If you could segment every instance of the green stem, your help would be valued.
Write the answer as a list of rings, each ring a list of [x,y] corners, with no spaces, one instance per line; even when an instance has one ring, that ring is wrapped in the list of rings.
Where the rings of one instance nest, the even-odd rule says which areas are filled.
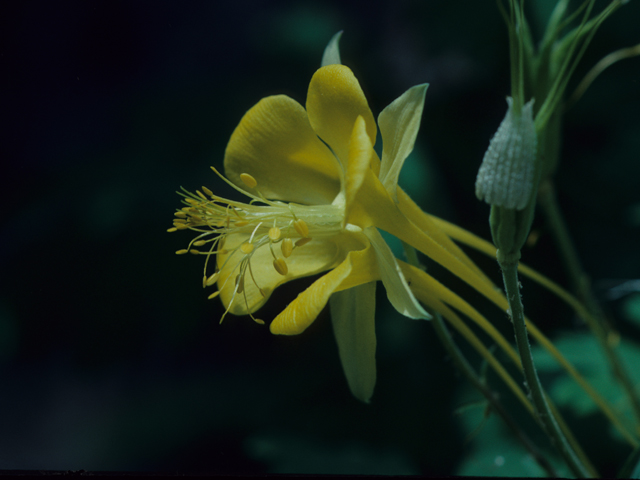
[[[589,278],[583,269],[567,227],[558,204],[554,186],[551,181],[547,180],[540,185],[538,199],[546,217],[573,287],[579,298],[596,321],[588,322],[590,328],[602,347],[609,362],[614,375],[623,387],[631,403],[637,422],[640,422],[640,400],[636,394],[633,384],[626,370],[617,356],[610,340],[617,337],[610,327],[601,308],[592,293]]]
[[[504,254],[498,249],[497,257],[502,270],[503,278],[518,349],[522,364],[524,376],[538,417],[542,425],[553,444],[563,457],[576,477],[589,477],[588,472],[568,443],[549,407],[541,384],[536,371],[529,342],[523,307],[521,299],[517,269],[520,252],[513,254]]]
[[[556,477],[558,476],[553,467],[519,426],[498,400],[497,396],[478,376],[475,371],[468,362],[453,340],[440,314],[434,312],[433,324],[437,334],[448,353],[460,370],[480,393],[487,399],[494,411],[499,414],[539,465],[546,472],[549,477]]]

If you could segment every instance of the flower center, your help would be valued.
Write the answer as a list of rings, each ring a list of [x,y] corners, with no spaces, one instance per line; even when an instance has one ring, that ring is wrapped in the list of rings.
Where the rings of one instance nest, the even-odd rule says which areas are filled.
[[[288,274],[287,258],[313,239],[336,235],[343,229],[344,209],[335,205],[304,205],[268,200],[261,196],[256,196],[232,184],[217,172],[226,182],[251,199],[250,204],[221,198],[204,186],[194,194],[185,190],[178,193],[184,197],[182,203],[186,205],[176,212],[172,227],[168,232],[189,229],[200,234],[190,242],[187,249],[177,250],[177,254],[189,253],[206,256],[203,281],[203,287],[213,286],[219,280],[220,272],[217,267],[212,275],[206,274],[210,256],[217,254],[225,254],[225,261],[220,270],[233,261],[232,273],[223,281],[235,281],[233,298],[243,294],[247,271],[261,294],[261,289],[251,271],[251,258],[261,248],[269,248],[273,257],[273,268],[282,276]],[[246,237],[245,241],[229,249],[225,248],[225,239],[232,234],[239,234]],[[258,184],[250,174],[242,174],[241,179],[248,187],[254,189]],[[215,298],[220,292],[216,291],[208,297]],[[205,252],[199,247],[209,247]],[[265,322],[254,318],[259,323]]]

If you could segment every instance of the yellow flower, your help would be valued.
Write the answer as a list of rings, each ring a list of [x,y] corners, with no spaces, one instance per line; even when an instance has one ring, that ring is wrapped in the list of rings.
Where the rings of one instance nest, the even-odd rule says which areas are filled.
[[[295,335],[305,330],[329,302],[342,364],[353,395],[367,402],[372,394],[376,376],[375,361],[376,344],[374,322],[376,280],[382,281],[391,304],[402,314],[411,318],[431,318],[414,297],[400,266],[377,229],[385,230],[431,257],[480,290],[492,287],[481,272],[397,185],[400,169],[412,150],[419,127],[427,84],[413,87],[382,111],[377,120],[383,142],[382,161],[373,149],[377,133],[376,124],[361,87],[349,68],[338,63],[321,67],[311,78],[305,107],[283,94],[264,98],[246,113],[229,140],[224,161],[227,182],[251,200],[246,203],[221,198],[206,188],[193,194],[185,192],[185,207],[178,211],[172,231],[188,228],[201,233],[182,251],[207,255],[203,285],[219,287],[209,298],[219,295],[228,313],[253,316],[278,286],[295,279],[326,272],[292,302],[271,322],[270,329],[273,334]],[[210,255],[216,255],[214,273],[207,273]]]

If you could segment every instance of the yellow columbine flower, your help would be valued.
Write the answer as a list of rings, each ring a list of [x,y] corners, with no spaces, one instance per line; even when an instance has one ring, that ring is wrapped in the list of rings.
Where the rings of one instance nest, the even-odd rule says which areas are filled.
[[[305,330],[329,302],[341,360],[353,395],[368,402],[375,384],[375,281],[382,280],[391,304],[402,314],[411,318],[431,318],[412,293],[399,265],[377,228],[387,231],[431,257],[482,291],[492,287],[481,272],[397,185],[400,169],[412,150],[419,127],[427,84],[413,87],[382,111],[378,119],[383,142],[382,161],[373,149],[377,133],[376,124],[361,87],[349,68],[338,63],[321,67],[311,79],[305,108],[285,95],[266,97],[245,114],[228,143],[224,161],[227,182],[251,200],[247,203],[223,199],[208,189],[185,195],[185,207],[178,211],[171,231],[189,228],[200,233],[184,251],[207,255],[203,285],[219,287],[209,298],[219,295],[228,312],[237,315],[253,314],[266,302],[275,288],[291,280],[327,271],[279,314],[269,326],[273,334],[295,335]],[[207,271],[210,255],[217,255],[214,272]]]

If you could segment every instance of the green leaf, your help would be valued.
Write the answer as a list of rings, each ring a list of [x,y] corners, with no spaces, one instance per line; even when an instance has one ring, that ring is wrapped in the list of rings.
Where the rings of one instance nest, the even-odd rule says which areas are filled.
[[[564,333],[554,340],[554,344],[564,355],[582,374],[591,385],[609,402],[624,419],[633,424],[633,416],[630,404],[624,391],[612,374],[608,361],[596,339],[588,333]],[[538,370],[544,384],[548,386],[548,391],[559,407],[571,407],[572,412],[579,416],[587,415],[596,411],[597,407],[578,385],[573,381],[547,352],[539,346],[534,346],[533,352]],[[640,346],[624,341],[617,346],[617,352],[623,364],[627,369],[633,384],[640,384],[640,368],[631,368],[640,364]]]

